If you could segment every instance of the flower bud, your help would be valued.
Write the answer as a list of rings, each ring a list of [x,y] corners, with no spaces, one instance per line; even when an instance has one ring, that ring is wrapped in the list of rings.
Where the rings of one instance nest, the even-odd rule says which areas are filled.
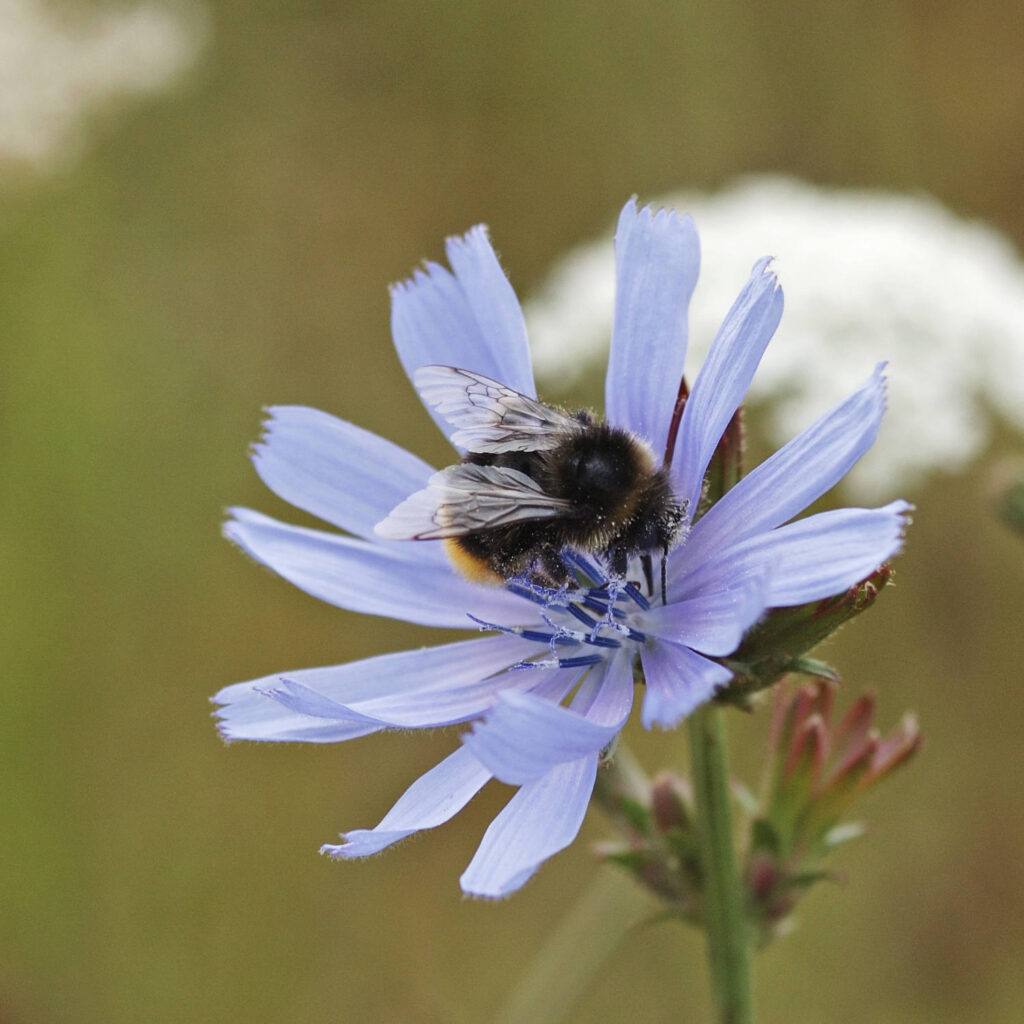
[[[748,632],[739,648],[725,663],[734,673],[734,678],[718,695],[719,700],[746,706],[753,694],[778,682],[788,672],[802,672],[838,681],[838,676],[828,665],[806,657],[808,652],[847,622],[871,606],[894,573],[888,564],[883,564],[869,576],[839,595],[795,607],[770,609],[763,619]]]
[[[854,799],[906,761],[920,748],[921,740],[916,720],[909,713],[889,735],[882,739],[874,725],[876,701],[870,692],[856,699],[837,725],[832,721],[838,683],[830,679],[818,679],[793,691],[778,689],[771,732],[771,757],[767,774],[766,795],[760,814],[752,824],[746,874],[751,909],[763,943],[771,939],[805,890],[820,878],[833,877],[818,866],[830,850],[861,833],[859,825],[840,821]]]

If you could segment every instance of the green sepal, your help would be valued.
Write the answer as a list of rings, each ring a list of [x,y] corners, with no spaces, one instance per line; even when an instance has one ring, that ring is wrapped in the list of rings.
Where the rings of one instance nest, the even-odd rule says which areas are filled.
[[[808,657],[798,657],[792,661],[788,671],[795,674],[800,674],[822,679],[839,684],[843,681],[837,670],[827,663],[819,659]]]
[[[893,570],[884,564],[870,576],[840,595],[792,608],[772,608],[747,634],[735,653],[721,662],[734,672],[734,678],[716,694],[717,701],[748,707],[752,695],[772,685],[789,672],[821,675],[825,678],[837,678],[835,671],[825,663],[806,657],[807,653],[848,621],[870,607],[891,578]]]
[[[603,861],[623,868],[632,874],[639,875],[652,861],[652,854],[647,849],[639,850],[626,847],[613,847],[609,844],[602,844],[596,849]]]
[[[700,859],[700,850],[697,835],[691,831],[674,830],[664,836],[665,845],[669,853],[678,863],[678,868],[689,879],[699,886],[702,874]]]
[[[699,903],[699,886],[695,885],[690,872],[680,870],[673,857],[666,857],[665,852],[648,848],[637,848],[615,844],[601,844],[596,849],[598,856],[605,862],[621,868],[668,906],[693,915]]]

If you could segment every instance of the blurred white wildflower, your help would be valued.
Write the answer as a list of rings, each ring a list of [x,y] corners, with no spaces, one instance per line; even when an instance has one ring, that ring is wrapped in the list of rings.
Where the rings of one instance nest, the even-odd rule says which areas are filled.
[[[140,4],[134,7],[110,6],[103,9],[45,3],[41,0],[0,0],[0,164],[22,164],[42,171],[70,160],[81,150],[84,140],[84,117],[130,94],[158,92],[191,64],[204,40],[206,21],[199,6]]]
[[[694,214],[703,247],[701,278],[691,304],[689,365],[699,365],[722,317],[756,257],[773,254],[786,295],[786,314],[751,388],[751,401],[765,404],[770,441],[779,445],[861,383],[877,361],[888,360],[889,411],[873,456],[850,475],[849,489],[872,500],[899,484],[904,491],[934,470],[954,470],[967,464],[985,446],[996,415],[1024,431],[1024,267],[1011,243],[990,227],[957,218],[932,199],[874,192],[829,190],[778,177],[753,177],[715,195],[681,193],[664,198],[665,205]],[[607,242],[601,241],[570,251],[526,310],[537,374],[552,387],[569,384],[587,365],[603,361],[614,298],[614,268]]]

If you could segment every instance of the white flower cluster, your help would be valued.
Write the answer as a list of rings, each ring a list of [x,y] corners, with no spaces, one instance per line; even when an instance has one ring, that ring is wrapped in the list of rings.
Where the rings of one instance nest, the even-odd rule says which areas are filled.
[[[932,199],[874,192],[830,190],[779,177],[752,177],[714,195],[680,193],[666,197],[663,204],[692,213],[703,241],[702,272],[691,306],[689,366],[699,366],[717,327],[757,256],[773,254],[786,295],[786,315],[753,383],[750,400],[765,403],[770,440],[780,445],[861,383],[878,361],[888,361],[889,410],[871,459],[856,468],[846,482],[852,493],[872,500],[898,486],[904,492],[933,471],[960,469],[983,450],[996,417],[1024,431],[1024,265],[1008,240],[986,225],[957,218]],[[548,389],[569,383],[588,364],[603,361],[614,300],[614,265],[606,239],[570,251],[526,310],[536,369]]]
[[[205,37],[206,20],[199,6],[166,7],[147,2],[131,8],[119,5],[104,11],[46,4],[43,0],[0,0],[0,163],[21,164],[41,170],[72,159],[83,147],[83,117],[119,97],[162,90],[193,61]]]

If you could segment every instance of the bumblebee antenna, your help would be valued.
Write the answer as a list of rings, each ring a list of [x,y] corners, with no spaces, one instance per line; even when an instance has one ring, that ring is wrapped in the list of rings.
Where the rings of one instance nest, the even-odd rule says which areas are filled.
[[[662,604],[667,605],[667,569],[668,543],[666,542],[663,547],[663,556],[661,562],[661,590]]]

